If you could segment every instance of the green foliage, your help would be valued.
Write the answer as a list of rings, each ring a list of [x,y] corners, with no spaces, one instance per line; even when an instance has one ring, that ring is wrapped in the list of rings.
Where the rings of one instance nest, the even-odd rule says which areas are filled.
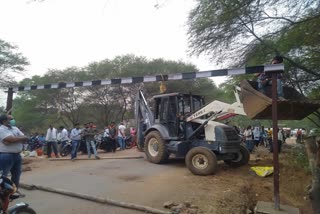
[[[21,53],[16,52],[17,47],[16,47],[9,43],[5,41],[0,39],[0,86],[6,86],[11,83],[12,83],[13,79],[13,74],[18,73],[20,73],[24,71],[24,66],[28,65],[28,60],[24,57],[23,57]]]
[[[243,0],[220,0],[206,1],[198,0],[198,5],[189,13],[189,35],[192,51],[198,54],[206,52],[212,54],[213,58],[224,61],[231,60],[236,64],[242,64],[256,54],[260,54],[256,58],[264,62],[265,58],[270,60],[270,54],[278,54],[282,52],[277,49],[282,47],[277,46],[276,42],[283,38],[288,41],[285,37],[296,32],[293,28],[298,28],[302,25],[308,25],[309,23],[319,19],[319,2],[315,1],[271,0],[255,0],[251,1]],[[313,32],[318,31],[318,28],[312,28],[312,32],[310,28],[299,31],[300,36],[295,36],[290,45],[286,45],[281,42],[280,43],[287,47],[285,53],[288,53],[298,46],[305,45],[306,38],[300,33]],[[310,45],[309,37],[313,41],[318,35],[309,36],[307,45]]]
[[[0,115],[5,113],[6,111],[4,107],[2,106],[0,106]]]
[[[13,110],[13,114],[16,120],[17,126],[20,127],[26,128],[33,127],[42,127],[44,126],[47,119],[44,115],[38,113],[37,109],[33,100],[28,99],[25,97],[20,97],[15,99],[14,103],[15,108]]]
[[[189,39],[193,54],[206,53],[212,55],[212,59],[233,66],[250,66],[259,64],[270,63],[271,59],[276,55],[282,55],[284,58],[285,69],[284,80],[284,84],[297,89],[300,93],[315,99],[320,99],[319,95],[320,81],[320,27],[320,1],[288,0],[261,0],[215,0],[209,1],[198,0],[196,5],[189,15]],[[230,77],[225,85],[226,93],[230,93],[230,86],[237,84],[243,79],[252,79],[253,77],[249,75]],[[317,111],[309,118],[314,125],[320,126],[320,112]]]
[[[302,147],[297,148],[293,148],[290,152],[289,154],[289,158],[291,165],[296,167],[304,169],[305,171],[310,172],[309,161],[306,151],[306,150],[303,145]]]

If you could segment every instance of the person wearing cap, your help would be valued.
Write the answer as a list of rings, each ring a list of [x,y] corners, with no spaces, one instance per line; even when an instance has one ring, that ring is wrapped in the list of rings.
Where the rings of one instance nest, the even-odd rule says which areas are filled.
[[[20,178],[22,171],[22,159],[20,155],[21,150],[22,152],[23,144],[29,138],[23,134],[18,128],[10,125],[11,116],[1,115],[0,118],[0,171],[3,171],[3,176],[8,176],[9,172],[11,173],[11,179],[18,189],[19,185]]]
[[[266,92],[266,87],[272,84],[272,78],[271,74],[267,74],[263,72],[263,73],[258,74],[258,87],[259,91],[265,94]],[[277,91],[278,99],[281,100],[285,100],[283,96],[282,76],[279,72],[277,75]],[[283,58],[280,56],[275,56],[272,60],[271,64],[278,64],[283,63]]]

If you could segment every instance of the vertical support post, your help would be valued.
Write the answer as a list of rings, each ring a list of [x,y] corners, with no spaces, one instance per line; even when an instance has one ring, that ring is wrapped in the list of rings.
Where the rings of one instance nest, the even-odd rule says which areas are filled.
[[[7,94],[8,92],[7,97],[7,99],[6,110],[8,114],[12,114],[11,113],[13,102],[13,88],[9,88]]]
[[[280,205],[279,184],[279,170],[278,147],[278,124],[277,97],[277,73],[272,73],[272,113],[273,133],[273,157],[274,177],[273,175],[274,181],[274,194],[275,210],[280,210]]]

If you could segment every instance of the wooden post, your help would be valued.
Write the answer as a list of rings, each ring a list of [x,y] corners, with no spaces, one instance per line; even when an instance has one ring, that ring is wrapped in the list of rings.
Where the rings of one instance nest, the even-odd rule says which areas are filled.
[[[13,103],[13,95],[14,91],[13,93],[13,88],[9,88],[7,92],[8,93],[7,96],[7,103],[6,108],[7,114],[11,114]]]
[[[280,204],[279,183],[279,172],[278,147],[278,127],[277,102],[277,73],[272,73],[272,113],[273,133],[273,155],[274,179],[274,194],[275,210],[280,210]]]

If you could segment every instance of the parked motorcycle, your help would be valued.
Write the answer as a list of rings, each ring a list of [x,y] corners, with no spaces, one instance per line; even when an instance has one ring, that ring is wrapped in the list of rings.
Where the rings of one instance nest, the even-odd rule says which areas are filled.
[[[117,141],[112,141],[112,139],[108,137],[97,137],[96,140],[97,144],[97,148],[104,150],[106,152],[111,152],[117,148]]]
[[[72,145],[72,141],[67,141],[63,147],[62,147],[60,151],[60,155],[63,157],[68,156],[70,153],[71,155]]]
[[[125,141],[126,149],[128,149],[132,148],[133,144],[132,139],[133,141],[133,137],[131,136],[126,136],[125,140],[123,141]]]
[[[28,139],[27,144],[26,150],[31,152],[32,151],[39,149],[37,148],[42,148],[43,146],[43,145],[36,137],[32,137]]]
[[[0,214],[36,214],[36,213],[32,208],[31,209],[27,203],[21,202],[11,207],[9,207],[9,202],[20,197],[19,196],[18,194],[15,194],[16,190],[16,187],[13,182],[9,179],[3,176],[2,171],[0,171]]]
[[[71,154],[72,148],[72,142],[71,140],[67,142],[66,143],[62,148],[60,152],[60,154],[62,157],[69,156],[67,155]],[[78,146],[77,151],[79,151],[83,153],[81,154],[87,154],[87,150],[86,143],[84,139],[81,139],[81,140]],[[96,148],[99,148],[98,142],[96,142]],[[91,152],[93,155],[93,151],[91,147]]]

